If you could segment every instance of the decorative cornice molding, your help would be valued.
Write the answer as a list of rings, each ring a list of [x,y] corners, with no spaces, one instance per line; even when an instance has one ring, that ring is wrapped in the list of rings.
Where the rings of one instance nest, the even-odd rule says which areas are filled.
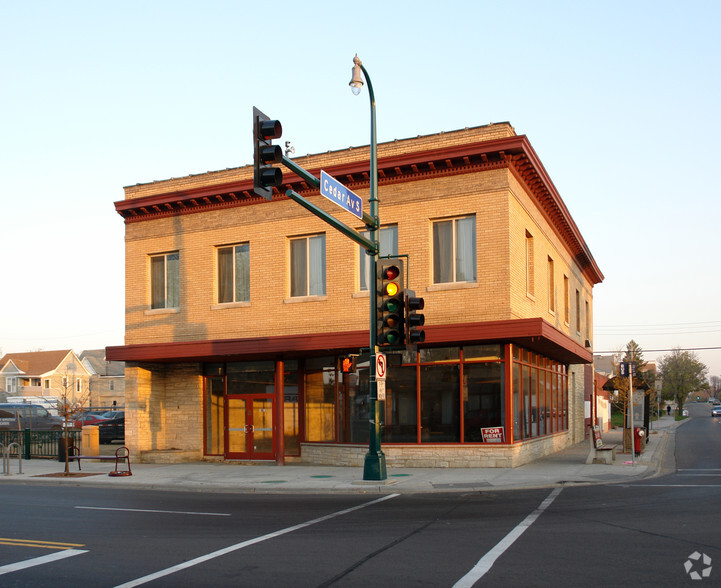
[[[604,279],[571,215],[526,136],[518,136],[456,145],[378,158],[378,181],[380,186],[508,168],[536,201],[539,209],[567,247],[592,284],[599,283]],[[235,207],[267,204],[267,200],[254,194],[252,177],[243,180],[161,193],[143,197],[126,199],[115,203],[116,210],[124,219],[127,224],[141,221]],[[324,166],[325,171],[340,180],[350,189],[356,191],[368,188],[370,180],[367,159]],[[306,197],[316,195],[320,192],[294,173],[285,171],[283,185],[273,191],[273,201],[287,200],[286,190],[291,189]],[[308,156],[305,162],[310,164],[307,171],[316,176],[320,176],[320,169],[312,167],[313,156]],[[248,176],[253,167],[248,165]]]

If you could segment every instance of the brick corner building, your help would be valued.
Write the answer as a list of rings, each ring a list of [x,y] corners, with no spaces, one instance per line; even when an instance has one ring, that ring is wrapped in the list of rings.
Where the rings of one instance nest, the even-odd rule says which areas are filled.
[[[374,287],[364,250],[284,195],[288,186],[360,232],[364,227],[293,173],[285,172],[284,186],[268,201],[253,194],[253,166],[243,167],[127,187],[124,199],[114,205],[126,224],[126,345],[106,348],[107,359],[126,362],[126,443],[140,461],[241,460],[299,461],[361,466],[368,447],[368,286]],[[571,216],[526,136],[517,136],[508,122],[379,144],[380,256],[406,255],[407,285],[425,299],[426,340],[417,351],[390,355],[381,433],[388,466],[516,467],[584,439],[585,402],[592,396],[592,289],[603,277]],[[367,146],[295,158],[295,162],[317,176],[324,169],[368,202],[370,150]],[[355,373],[341,374],[340,357],[362,350]]]

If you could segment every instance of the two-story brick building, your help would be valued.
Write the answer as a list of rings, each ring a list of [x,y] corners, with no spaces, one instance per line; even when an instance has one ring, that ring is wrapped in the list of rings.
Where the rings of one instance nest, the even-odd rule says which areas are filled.
[[[124,199],[114,205],[126,224],[126,345],[106,348],[107,359],[126,362],[126,442],[141,461],[186,460],[270,460],[361,465],[368,446],[368,296],[367,255],[359,246],[284,195],[288,186],[353,227],[364,231],[363,223],[321,196],[298,176],[285,170],[284,185],[269,202],[253,194],[253,165],[127,187]],[[526,136],[517,136],[508,122],[379,144],[378,149],[381,255],[406,255],[407,285],[425,299],[426,339],[418,350],[390,356],[381,442],[388,466],[517,466],[583,439],[584,403],[592,394],[592,288],[604,279],[570,214]],[[295,162],[316,175],[325,170],[368,201],[368,146],[295,158]],[[354,374],[341,374],[338,358],[364,348]],[[484,436],[484,428],[501,435]]]

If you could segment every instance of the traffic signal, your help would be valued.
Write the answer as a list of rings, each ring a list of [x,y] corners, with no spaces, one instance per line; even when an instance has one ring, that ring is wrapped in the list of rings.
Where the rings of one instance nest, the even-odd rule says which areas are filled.
[[[352,354],[350,355],[341,357],[341,369],[342,373],[354,373],[357,368],[357,354]]]
[[[412,344],[423,343],[425,340],[425,331],[419,328],[425,324],[425,316],[417,312],[424,309],[424,299],[420,297],[416,297],[414,290],[405,290],[404,296],[405,308],[405,340],[406,344]]]
[[[403,315],[405,309],[403,299],[404,288],[403,277],[403,263],[401,259],[382,259],[377,262],[376,266],[377,312],[376,344],[381,347],[404,345],[404,336]]]
[[[282,148],[278,145],[273,145],[271,140],[279,138],[282,134],[282,126],[279,120],[272,120],[255,107],[253,107],[254,162],[254,193],[271,201],[273,188],[282,184],[283,175],[280,169],[271,165],[282,162]]]

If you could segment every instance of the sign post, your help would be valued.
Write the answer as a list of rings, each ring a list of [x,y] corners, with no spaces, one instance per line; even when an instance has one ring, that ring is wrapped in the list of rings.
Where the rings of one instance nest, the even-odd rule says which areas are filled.
[[[386,387],[387,359],[385,354],[381,353],[377,353],[375,356],[375,375],[377,390],[377,401],[385,401],[386,395]]]

